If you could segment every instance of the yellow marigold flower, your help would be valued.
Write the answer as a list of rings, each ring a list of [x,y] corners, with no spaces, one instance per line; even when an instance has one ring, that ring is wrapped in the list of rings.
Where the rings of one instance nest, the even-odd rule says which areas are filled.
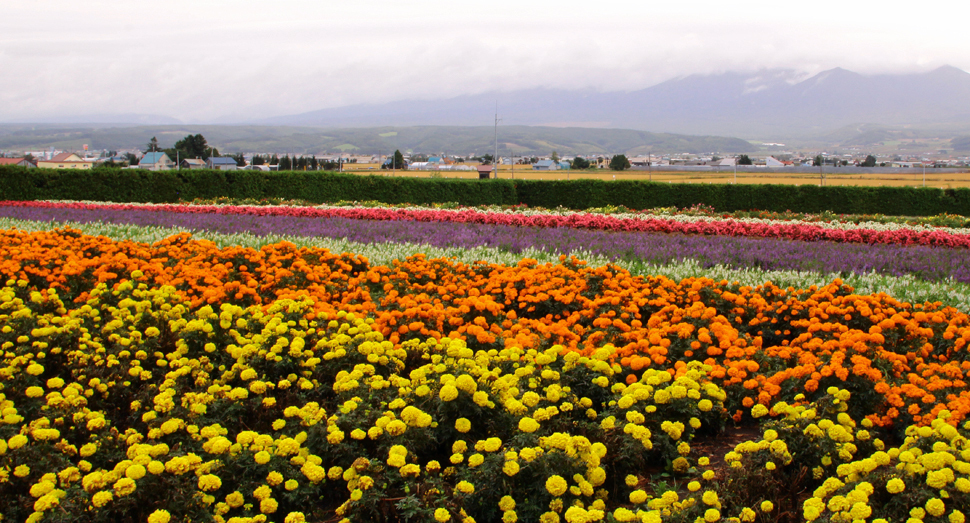
[[[517,514],[514,510],[504,511],[502,519],[503,523],[516,523],[518,520]]]
[[[627,475],[625,478],[625,483],[628,487],[632,487],[636,486],[639,482],[639,481],[638,477],[631,474],[632,475]]]
[[[768,461],[767,463],[766,461],[765,467],[767,470],[772,471],[776,469],[776,466],[774,462]]]
[[[630,502],[636,504],[640,504],[645,502],[647,498],[647,494],[645,491],[638,489],[630,493],[629,498]]]
[[[266,498],[260,501],[260,511],[264,514],[270,514],[275,513],[278,508],[278,503],[275,499],[271,498]]]
[[[290,512],[284,520],[284,523],[305,523],[306,521],[305,515],[301,512]]]
[[[463,433],[467,433],[471,428],[471,422],[466,418],[462,417],[457,419],[455,423],[455,429],[459,432]]]
[[[439,392],[439,398],[444,401],[449,402],[457,398],[458,394],[458,389],[454,386],[449,384],[442,387]],[[444,511],[447,515],[447,511],[443,509],[438,509]],[[437,518],[437,511],[436,516]]]
[[[217,490],[222,487],[222,481],[218,476],[211,474],[206,474],[199,477],[198,482],[198,488],[205,492],[209,492]]]
[[[515,509],[516,505],[515,500],[510,496],[506,495],[501,498],[499,504],[499,508],[503,511],[507,511]]]
[[[435,510],[434,515],[435,520],[441,523],[444,523],[450,520],[451,518],[449,511],[443,508],[439,508]]]
[[[887,482],[886,487],[887,491],[892,494],[897,494],[905,490],[905,484],[902,479],[896,478],[892,478]]]
[[[8,448],[14,450],[24,446],[28,443],[28,438],[21,434],[16,434],[7,440]]]
[[[477,453],[469,457],[468,462],[469,466],[473,468],[478,466],[482,464],[484,460],[484,455]]]
[[[115,492],[119,497],[124,496],[130,494],[135,491],[136,487],[135,481],[127,477],[125,477],[120,479],[114,483],[113,488]]]
[[[520,466],[517,461],[506,461],[503,467],[503,473],[510,477],[516,475],[520,470]]]
[[[91,502],[95,507],[99,508],[110,502],[113,498],[112,492],[107,491],[99,491],[92,496]]]
[[[553,496],[558,497],[564,494],[568,487],[565,479],[558,475],[553,475],[547,479],[545,486],[547,491]]]
[[[165,465],[161,462],[156,460],[152,460],[147,466],[148,472],[154,475],[161,474],[165,469]]]
[[[755,521],[757,515],[755,511],[748,507],[744,507],[741,512],[739,519],[743,522],[748,523]]]
[[[714,491],[708,490],[703,493],[702,498],[702,502],[707,505],[717,505],[719,502],[717,493]]]
[[[148,523],[169,523],[171,519],[170,513],[166,510],[158,509],[153,512],[148,518]]]
[[[720,519],[720,513],[718,509],[714,508],[710,508],[705,511],[704,516],[704,521],[710,523],[714,523]]]
[[[540,425],[536,420],[530,417],[522,417],[519,422],[518,427],[521,432],[532,433],[539,429]]]
[[[270,453],[264,450],[257,452],[254,456],[254,461],[259,464],[265,464],[269,462],[271,458]]]
[[[949,523],[965,523],[966,519],[965,515],[961,511],[957,510],[953,510],[948,517]]]
[[[751,413],[752,417],[757,418],[763,417],[769,413],[768,408],[762,404],[757,404],[752,408]]]
[[[267,476],[266,480],[268,484],[272,486],[276,486],[283,482],[283,475],[276,471],[271,471]]]
[[[291,491],[296,489],[300,486],[299,485],[298,481],[294,479],[289,479],[284,483],[284,487],[287,491]]]
[[[36,376],[42,374],[45,370],[43,366],[36,363],[32,363],[26,368],[26,372],[31,375]]]
[[[44,395],[44,389],[38,386],[30,386],[25,391],[26,396],[32,398],[36,398]]]
[[[456,486],[456,490],[466,494],[470,494],[474,493],[475,489],[474,485],[466,481],[460,481]]]
[[[769,512],[773,511],[774,507],[773,503],[768,500],[766,500],[761,503],[760,508],[762,512]]]
[[[942,516],[945,511],[945,504],[941,499],[937,498],[932,498],[926,502],[925,506],[926,512],[935,517]]]
[[[138,464],[134,464],[125,469],[125,476],[133,480],[137,480],[140,479],[146,475],[146,468],[142,465]]]
[[[262,485],[253,491],[253,495],[256,499],[261,500],[268,499],[272,495],[272,491],[270,487],[266,485]]]
[[[688,483],[688,490],[692,492],[694,492],[698,491],[701,487],[701,486],[700,482],[696,481],[692,481]]]

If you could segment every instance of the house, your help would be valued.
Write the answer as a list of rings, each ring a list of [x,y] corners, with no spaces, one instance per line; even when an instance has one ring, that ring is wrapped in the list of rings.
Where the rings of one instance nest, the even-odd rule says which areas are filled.
[[[210,169],[219,170],[237,170],[238,168],[236,160],[230,157],[210,157],[206,162],[206,167]]]
[[[34,163],[24,157],[18,158],[0,158],[0,166],[8,165],[13,166],[18,166],[32,168],[38,167]]]
[[[765,160],[766,167],[782,167],[793,166],[792,162],[786,162],[778,160],[772,156],[768,156]]]
[[[542,160],[532,165],[534,170],[566,170],[570,169],[570,163],[567,161],[556,162],[552,160]]]
[[[479,179],[489,179],[492,174],[494,166],[488,165],[482,164],[484,165],[478,165],[477,169],[479,174]]]
[[[54,156],[49,160],[41,160],[37,161],[37,167],[42,168],[65,169],[91,169],[93,166],[93,162],[84,160],[75,154],[71,153],[61,153]]]
[[[192,159],[188,158],[186,159],[182,159],[180,163],[180,168],[185,169],[202,169],[206,168],[206,164],[204,160],[198,159]]]
[[[173,169],[175,167],[175,163],[163,152],[146,152],[140,160],[137,166],[138,168],[152,171],[169,170]]]

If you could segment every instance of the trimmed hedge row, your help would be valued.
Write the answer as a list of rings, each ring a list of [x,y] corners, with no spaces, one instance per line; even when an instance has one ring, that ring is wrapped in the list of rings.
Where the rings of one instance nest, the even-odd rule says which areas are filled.
[[[320,203],[344,200],[374,200],[386,203],[407,203],[424,204],[454,202],[464,205],[515,204],[553,208],[560,206],[575,209],[619,205],[637,209],[671,206],[686,207],[705,203],[719,211],[751,210],[900,215],[909,216],[930,216],[944,213],[970,215],[970,189],[951,189],[888,187],[822,187],[811,185],[718,185],[586,180],[558,181],[521,180],[483,180],[391,177],[324,172],[213,171],[209,170],[153,171],[102,168],[88,171],[37,169],[0,166],[0,198],[8,200],[84,200],[167,203],[214,197],[299,199]]]

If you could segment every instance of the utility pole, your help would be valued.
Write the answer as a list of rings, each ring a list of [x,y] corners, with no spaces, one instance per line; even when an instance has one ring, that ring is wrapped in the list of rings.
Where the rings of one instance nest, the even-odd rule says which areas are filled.
[[[495,178],[498,179],[498,170],[499,168],[497,152],[498,151],[497,142],[497,125],[500,120],[497,114],[497,102],[496,100],[495,117],[495,136],[493,164],[493,169],[495,174]]]

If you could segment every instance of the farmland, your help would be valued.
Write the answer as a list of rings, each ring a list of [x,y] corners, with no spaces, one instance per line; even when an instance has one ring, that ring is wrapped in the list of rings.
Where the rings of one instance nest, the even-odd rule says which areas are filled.
[[[660,167],[653,171],[637,170],[618,171],[604,170],[560,171],[535,171],[529,165],[515,166],[514,171],[509,165],[501,165],[498,177],[504,179],[557,180],[576,179],[657,181],[674,183],[715,184],[803,184],[820,185],[820,173],[794,173],[786,174],[776,173],[738,172],[736,177],[731,168],[724,168],[719,172],[699,172],[665,171]],[[883,173],[863,174],[845,174],[823,173],[825,185],[913,187],[924,186],[923,174],[887,174]],[[927,168],[924,184],[929,187],[946,188],[970,188],[970,172],[943,172]],[[392,173],[380,170],[378,164],[346,164],[343,171],[348,172],[414,177],[425,177],[435,175],[436,171],[396,171]],[[476,170],[464,171],[437,171],[442,177],[472,179],[479,177]]]
[[[641,212],[357,205],[134,204],[38,201],[0,203],[0,339],[4,352],[0,375],[0,495],[5,519],[33,521],[172,521],[481,521],[648,521],[895,521],[902,512],[923,522],[964,521],[970,502],[970,356],[970,259],[970,232],[963,217],[902,218],[780,214],[753,218],[671,208]]]

